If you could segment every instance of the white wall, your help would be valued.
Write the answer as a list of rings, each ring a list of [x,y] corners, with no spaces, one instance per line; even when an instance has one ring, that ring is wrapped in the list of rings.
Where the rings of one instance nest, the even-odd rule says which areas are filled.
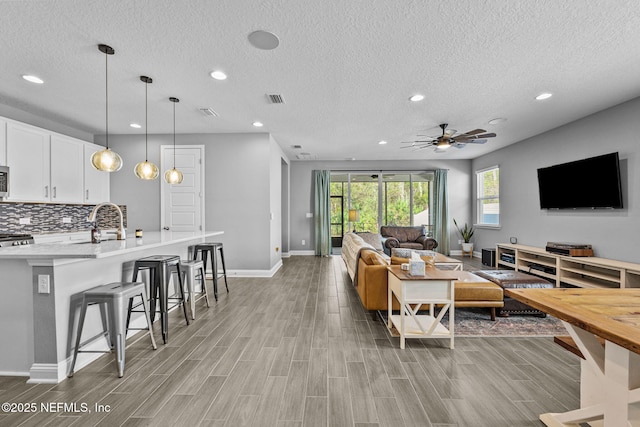
[[[236,134],[183,134],[176,137],[176,145],[205,145],[205,222],[207,230],[223,230],[225,234],[215,239],[224,243],[226,269],[250,271],[269,271],[273,266],[271,254],[273,246],[269,216],[271,205],[271,154],[273,149],[269,135],[265,133],[240,133]],[[137,228],[156,230],[160,229],[160,182],[162,175],[157,180],[149,182],[140,180],[134,175],[133,168],[137,162],[144,160],[144,135],[112,135],[109,146],[123,157],[124,165],[121,170],[111,175],[111,198],[113,202],[128,205],[128,229],[133,230]],[[149,135],[149,160],[159,164],[160,154],[160,145],[173,143],[173,135]],[[276,170],[281,170],[279,157]]]
[[[282,231],[283,223],[282,219],[286,212],[282,212],[282,197],[285,197],[282,193],[282,180],[288,178],[282,176],[282,162],[286,161],[287,157],[274,139],[270,135],[269,140],[270,155],[269,165],[270,181],[269,179],[270,198],[270,245],[269,249],[270,257],[270,266],[273,266],[280,262],[282,257],[282,239],[283,233]]]
[[[291,188],[291,236],[290,245],[291,251],[314,251],[314,218],[306,218],[306,213],[314,212],[313,182],[312,171],[316,169],[343,170],[355,171],[359,170],[374,171],[378,170],[413,171],[443,169],[448,169],[449,209],[450,218],[454,218],[460,223],[471,222],[469,202],[471,195],[470,189],[471,183],[471,160],[439,160],[392,161],[291,161]],[[451,220],[450,248],[454,250],[459,249],[457,242],[457,236]],[[306,246],[301,244],[302,240],[306,240]]]
[[[636,241],[640,235],[640,211],[638,190],[640,165],[640,97],[630,101],[473,160],[472,170],[479,170],[492,165],[500,165],[500,200],[501,230],[480,229],[476,232],[475,249],[494,247],[496,243],[508,242],[510,236],[517,237],[519,243],[534,246],[545,246],[548,241],[584,243],[593,245],[596,256],[640,263]],[[608,153],[618,151],[621,161],[621,173],[624,209],[614,210],[540,210],[536,173],[538,168]],[[567,179],[590,180],[597,184],[597,170],[592,175],[581,177],[567,177]],[[475,198],[475,186],[472,194]]]

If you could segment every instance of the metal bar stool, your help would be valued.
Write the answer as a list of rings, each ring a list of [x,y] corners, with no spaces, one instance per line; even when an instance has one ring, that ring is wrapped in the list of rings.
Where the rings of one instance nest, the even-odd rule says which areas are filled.
[[[188,250],[192,257],[193,260],[197,260],[199,254],[204,264],[205,272],[207,267],[207,260],[209,256],[212,264],[212,270],[214,293],[216,301],[218,300],[218,293],[217,286],[218,278],[224,277],[227,294],[229,292],[227,280],[226,265],[225,266],[223,244],[219,242],[207,242],[189,246]],[[217,251],[219,252],[222,264],[222,274],[219,275],[217,263]]]
[[[125,362],[126,335],[128,330],[148,330],[153,349],[157,348],[152,331],[152,327],[145,284],[141,282],[115,282],[87,290],[82,295],[82,304],[76,337],[74,353],[68,376],[73,376],[78,353],[87,352],[112,352],[115,348],[115,359],[117,364],[118,376],[123,377]],[[103,333],[81,344],[82,333],[87,307],[94,304],[100,304],[103,326]],[[127,305],[131,307],[130,303],[137,296],[141,297],[148,328],[129,328],[126,321],[130,313],[127,309]],[[106,336],[111,350],[107,351],[79,350],[82,346],[102,336]]]
[[[205,298],[207,306],[209,308],[209,300],[206,285],[206,279],[203,261],[199,260],[180,260],[180,266],[183,276],[183,282],[186,283],[187,292],[189,299],[191,310],[192,319],[195,320],[195,301]],[[195,291],[196,278],[200,279],[201,289],[199,293]],[[199,296],[197,300],[195,296]]]
[[[180,269],[180,257],[172,255],[155,255],[135,260],[133,274],[133,281],[137,280],[138,274],[140,270],[147,269],[150,274],[149,286],[150,290],[150,313],[152,321],[154,320],[156,308],[156,296],[159,301],[159,308],[163,341],[166,344],[168,340],[168,322],[169,300],[177,300],[176,305],[182,304],[185,318],[187,325],[190,325],[185,302],[185,297],[182,276]],[[175,269],[178,274],[178,296],[168,296],[169,285],[171,278],[171,271]]]

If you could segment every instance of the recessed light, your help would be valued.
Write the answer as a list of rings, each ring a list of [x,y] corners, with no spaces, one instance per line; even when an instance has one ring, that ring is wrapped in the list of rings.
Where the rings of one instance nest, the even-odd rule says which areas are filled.
[[[33,75],[23,75],[22,78],[27,81],[32,82],[30,83],[43,84],[44,82],[44,81],[38,77]]]
[[[418,102],[423,100],[424,99],[424,95],[419,94],[415,94],[408,99],[413,102]]]
[[[137,123],[130,123],[130,125],[129,126],[136,129],[140,129],[141,127],[141,125]]]
[[[505,118],[496,118],[494,119],[490,119],[492,120],[488,121],[488,124],[493,125],[499,124],[504,122],[508,120]]]
[[[383,145],[387,144],[387,141],[383,140],[382,140],[378,142],[379,145]]]
[[[535,97],[536,100],[542,100],[547,99],[553,96],[552,95],[551,93],[542,93]]]
[[[266,50],[270,50],[274,49],[279,46],[279,41],[278,37],[274,34],[267,31],[260,30],[252,32],[248,35],[248,39],[251,44],[255,47],[259,49]]]
[[[255,127],[263,127],[263,123],[259,122],[260,121],[256,121],[251,124]]]
[[[210,73],[211,77],[217,80],[223,80],[227,79],[227,75],[223,72],[219,70],[216,70]]]

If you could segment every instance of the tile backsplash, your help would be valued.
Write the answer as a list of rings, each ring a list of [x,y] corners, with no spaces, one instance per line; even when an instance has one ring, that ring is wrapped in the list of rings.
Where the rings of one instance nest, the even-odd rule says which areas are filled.
[[[73,232],[90,230],[94,225],[86,220],[95,205],[56,204],[0,202],[0,233],[16,234],[21,233],[35,234]],[[98,227],[102,229],[113,229],[119,227],[119,216],[115,207],[106,205],[99,209],[97,216]],[[127,224],[126,206],[119,205],[123,212],[125,228]]]

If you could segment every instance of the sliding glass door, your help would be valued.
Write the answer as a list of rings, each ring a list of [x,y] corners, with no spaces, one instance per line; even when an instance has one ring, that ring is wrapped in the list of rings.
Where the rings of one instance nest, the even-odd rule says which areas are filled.
[[[430,210],[433,176],[433,172],[403,172],[381,171],[373,172],[354,171],[331,173],[331,195],[336,198],[340,197],[342,202],[332,206],[332,219],[340,214],[341,220],[335,220],[342,225],[340,232],[345,231],[369,232],[378,233],[381,225],[395,225],[399,226],[424,225],[430,232],[432,228],[431,209]],[[334,239],[334,248],[339,241]],[[334,233],[332,224],[332,238]],[[336,225],[336,235],[338,230]]]

